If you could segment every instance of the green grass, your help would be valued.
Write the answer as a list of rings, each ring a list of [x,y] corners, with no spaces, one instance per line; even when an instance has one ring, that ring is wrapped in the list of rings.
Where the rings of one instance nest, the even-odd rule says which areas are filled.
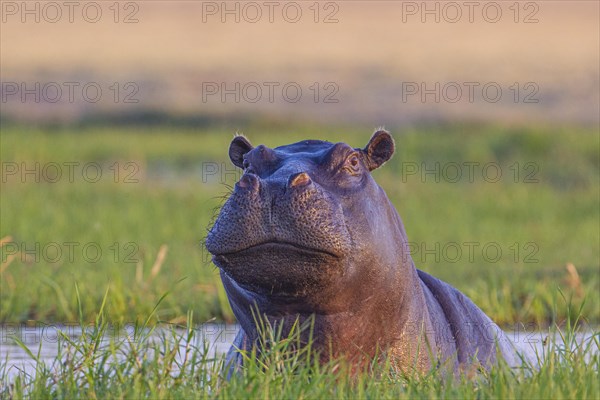
[[[197,321],[234,320],[216,272],[202,244],[208,225],[237,176],[227,157],[227,146],[234,132],[221,128],[202,130],[162,127],[152,129],[103,127],[42,129],[7,126],[2,131],[0,157],[2,165],[39,162],[41,167],[63,162],[98,163],[104,174],[97,183],[86,182],[76,166],[73,184],[65,177],[56,183],[9,177],[2,184],[0,237],[11,237],[12,243],[2,246],[2,278],[0,282],[0,322],[49,321],[68,323],[79,319],[74,281],[85,295],[80,301],[84,320],[91,321],[108,285],[112,290],[104,311],[111,323],[135,322],[150,314],[157,298],[170,292],[153,318],[182,324],[191,310]],[[599,139],[593,130],[552,127],[507,127],[491,125],[454,125],[392,130],[398,147],[394,159],[373,174],[403,217],[416,265],[462,290],[493,319],[509,329],[519,323],[535,323],[542,327],[566,318],[569,311],[559,307],[553,315],[553,293],[560,287],[578,306],[587,295],[582,314],[588,323],[600,323],[599,152]],[[308,125],[288,127],[275,123],[249,126],[244,132],[254,144],[264,143],[272,147],[309,137],[346,142],[362,148],[370,138],[370,128]],[[501,168],[502,176],[498,182],[487,182],[478,166],[472,183],[465,177],[456,184],[442,178],[438,183],[431,175],[424,181],[417,175],[408,175],[406,168],[426,162],[429,168],[469,162],[493,163]],[[226,167],[225,181],[215,177],[203,183],[201,167],[211,163]],[[86,243],[103,251],[98,261],[90,263],[82,253]],[[486,245],[502,249],[502,257],[487,260],[481,249]],[[130,161],[140,168],[133,177],[138,183],[125,183]],[[114,183],[114,170],[109,168],[117,161],[121,166],[118,183]],[[78,243],[72,261],[66,253],[70,242]],[[9,257],[16,250],[33,250],[38,242],[41,250]],[[53,242],[64,252],[54,261]],[[575,265],[578,277],[566,271],[566,263]],[[455,262],[454,243],[464,252]],[[468,253],[471,241],[476,243],[472,260]],[[523,182],[530,172],[537,183]],[[156,262],[162,245],[164,260]],[[515,182],[517,162],[519,174]]]
[[[228,382],[225,378],[223,358],[210,352],[206,343],[199,339],[192,313],[188,314],[183,329],[168,328],[160,330],[145,323],[136,324],[134,331],[103,341],[110,326],[104,308],[112,296],[107,293],[91,326],[81,322],[84,334],[76,339],[59,335],[59,357],[51,364],[36,362],[35,374],[20,373],[9,384],[6,364],[0,363],[0,396],[13,399],[30,398],[112,398],[119,399],[142,398],[265,398],[315,399],[326,398],[396,398],[401,399],[424,398],[453,398],[470,399],[493,398],[550,398],[554,399],[597,398],[600,388],[598,373],[600,366],[600,333],[596,332],[583,341],[575,341],[575,335],[580,329],[581,309],[562,299],[575,318],[568,318],[561,328],[554,326],[549,332],[549,340],[533,362],[512,369],[503,362],[489,372],[443,380],[435,370],[421,377],[407,376],[400,372],[386,359],[380,364],[373,363],[358,371],[352,369],[348,363],[339,359],[320,365],[310,345],[298,347],[300,329],[293,330],[287,338],[267,326],[262,331],[261,340],[271,345],[258,355],[255,350],[243,352],[244,366]],[[32,360],[37,361],[36,350],[28,348],[16,338],[15,342],[28,351]],[[79,303],[81,297],[76,289]]]

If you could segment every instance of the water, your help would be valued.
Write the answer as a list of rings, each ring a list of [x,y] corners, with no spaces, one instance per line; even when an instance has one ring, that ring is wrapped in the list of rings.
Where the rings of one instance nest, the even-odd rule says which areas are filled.
[[[82,336],[82,329],[77,325],[57,325],[27,326],[19,324],[0,326],[0,371],[4,369],[9,382],[22,372],[34,376],[36,369],[36,362],[27,351],[16,343],[15,337],[25,345],[41,363],[51,366],[60,354],[65,357],[65,339],[59,340],[60,332],[70,339],[76,341]],[[176,357],[178,362],[182,361],[185,356],[185,348],[189,343],[197,351],[201,349],[209,352],[209,356],[220,356],[228,351],[239,329],[239,325],[231,324],[203,324],[195,327],[191,344],[186,341],[186,331],[182,329],[158,328],[151,332],[148,341],[161,343],[165,337],[175,343],[174,333],[179,342],[181,350]],[[518,351],[524,353],[529,360],[537,360],[548,352],[549,333],[545,332],[514,332],[504,332],[514,344]],[[124,341],[128,343],[135,343],[133,326],[128,326],[123,329],[114,332],[108,331],[101,341],[100,346],[106,346],[111,340]],[[592,339],[593,332],[577,333],[576,343],[584,343]],[[557,344],[562,345],[561,337],[556,335],[555,339]],[[592,346],[594,354],[598,353],[598,346]],[[91,327],[87,332],[91,332]]]
[[[563,338],[559,333],[553,334],[554,338],[549,332],[542,332],[538,331],[532,332],[526,332],[522,331],[518,332],[505,332],[506,337],[513,343],[515,350],[523,356],[523,359],[527,360],[533,365],[543,360],[548,353],[552,342],[557,346],[553,350],[569,348],[571,351],[575,351],[575,346],[564,343]],[[587,352],[585,359],[589,361],[593,355],[600,353],[600,348],[593,344],[594,339],[598,342],[598,332],[587,331],[585,332],[576,332],[574,339],[574,343],[578,346],[585,347],[590,344],[591,351]]]
[[[45,325],[29,326],[21,324],[0,326],[0,371],[4,370],[9,382],[22,372],[34,376],[36,369],[36,361],[17,341],[22,342],[39,362],[49,367],[55,363],[59,355],[64,359],[68,350],[73,351],[73,347],[68,345],[68,339],[77,343],[83,333],[80,325]],[[239,329],[238,325],[210,323],[195,326],[193,338],[188,343],[186,330],[181,328],[160,328],[145,332],[137,331],[148,337],[143,348],[149,348],[151,343],[162,343],[166,338],[172,344],[178,341],[180,349],[176,356],[177,362],[181,363],[184,359],[186,346],[191,345],[192,349],[206,351],[210,357],[225,354],[229,349]],[[108,329],[99,344],[99,348],[107,348],[111,341],[124,344],[122,351],[126,351],[137,343],[140,337],[135,335],[135,330],[133,326],[127,326],[119,330]],[[85,332],[89,335],[93,332],[91,325]],[[124,358],[124,355],[116,356]]]

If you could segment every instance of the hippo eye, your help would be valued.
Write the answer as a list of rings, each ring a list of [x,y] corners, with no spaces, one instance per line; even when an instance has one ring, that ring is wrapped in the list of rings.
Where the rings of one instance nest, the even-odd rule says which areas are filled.
[[[249,161],[245,159],[244,158],[242,166],[244,171],[244,173],[248,173],[255,174],[255,171],[253,167],[251,166]]]
[[[356,153],[352,153],[345,161],[343,169],[352,174],[355,174],[360,171],[360,161],[359,157]]]

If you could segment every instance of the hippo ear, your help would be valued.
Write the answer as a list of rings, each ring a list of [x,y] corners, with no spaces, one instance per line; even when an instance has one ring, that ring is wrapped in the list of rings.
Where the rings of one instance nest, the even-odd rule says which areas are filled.
[[[243,169],[243,156],[254,148],[248,140],[243,136],[236,136],[232,141],[229,148],[229,156],[233,164],[238,167]]]
[[[391,135],[386,130],[379,130],[374,133],[369,142],[363,150],[365,154],[369,170],[371,171],[381,166],[392,157],[395,147],[394,141]]]

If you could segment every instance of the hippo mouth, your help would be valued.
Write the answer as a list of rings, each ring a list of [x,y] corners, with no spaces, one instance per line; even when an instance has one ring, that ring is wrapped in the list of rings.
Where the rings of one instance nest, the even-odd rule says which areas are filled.
[[[342,273],[341,261],[343,257],[331,251],[304,246],[296,243],[275,241],[267,241],[236,251],[213,255],[213,262],[229,277],[242,287],[256,293],[273,296],[288,296],[297,297],[306,296],[311,292],[327,285]]]
[[[245,253],[254,252],[301,252],[316,255],[314,256],[325,255],[334,258],[339,258],[341,256],[331,251],[304,246],[296,243],[279,241],[266,241],[243,249],[214,255],[216,257],[224,256],[223,257],[229,256],[242,255]]]

